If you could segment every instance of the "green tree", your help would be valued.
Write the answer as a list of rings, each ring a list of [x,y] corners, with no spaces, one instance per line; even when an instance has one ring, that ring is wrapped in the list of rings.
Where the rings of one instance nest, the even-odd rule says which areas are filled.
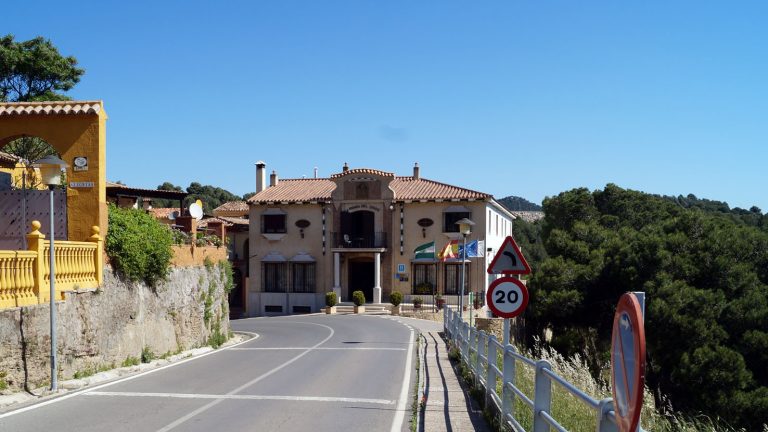
[[[698,411],[719,417],[750,430],[760,430],[768,415],[768,373],[765,366],[768,361],[768,246],[768,233],[760,223],[764,218],[759,209],[731,209],[723,202],[700,199],[692,195],[672,199],[624,189],[610,183],[602,190],[576,189],[545,199],[541,238],[546,254],[531,254],[535,271],[529,284],[531,297],[526,315],[529,335],[541,335],[546,328],[553,329],[553,346],[568,354],[587,354],[595,374],[608,361],[612,320],[619,296],[628,291],[647,292],[646,321],[649,366],[646,377],[651,386],[670,396],[672,406],[693,414]],[[525,226],[516,222],[521,243],[535,237]]]
[[[50,40],[39,37],[27,41],[17,42],[12,34],[0,37],[0,100],[5,101],[66,100],[66,96],[61,93],[69,90],[77,84],[85,71],[77,66],[78,62],[74,56],[62,56]]]

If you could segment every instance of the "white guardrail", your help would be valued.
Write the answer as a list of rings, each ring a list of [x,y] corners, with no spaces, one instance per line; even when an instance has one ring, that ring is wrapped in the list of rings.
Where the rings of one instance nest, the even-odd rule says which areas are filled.
[[[556,384],[582,402],[593,411],[596,419],[596,432],[618,432],[612,398],[597,400],[588,395],[552,371],[550,363],[544,359],[536,361],[520,355],[512,344],[504,346],[495,337],[468,325],[453,309],[446,307],[444,311],[444,332],[454,346],[459,348],[462,360],[472,372],[475,378],[475,385],[484,390],[486,407],[494,406],[501,417],[501,424],[520,432],[525,432],[524,428],[514,416],[515,397],[519,399],[533,411],[533,432],[549,432],[551,428],[561,432],[569,432],[551,415],[552,395],[552,383]],[[516,369],[518,361],[535,369],[534,397],[532,401],[516,384]],[[503,351],[503,368],[499,369],[497,361],[488,362],[488,359],[498,359],[499,350]],[[500,378],[502,383],[502,395],[497,394],[497,383]]]

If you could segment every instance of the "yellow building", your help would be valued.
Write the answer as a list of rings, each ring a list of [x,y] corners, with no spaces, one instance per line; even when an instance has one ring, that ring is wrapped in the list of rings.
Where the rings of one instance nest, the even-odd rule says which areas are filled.
[[[267,185],[265,163],[257,162],[256,195],[249,199],[250,240],[247,315],[260,315],[315,312],[324,306],[324,293],[335,290],[343,301],[350,301],[352,291],[363,290],[368,302],[387,303],[392,290],[403,293],[407,302],[427,289],[440,294],[451,304],[457,303],[462,262],[456,259],[416,258],[414,249],[433,242],[436,253],[453,240],[464,241],[455,222],[467,217],[476,224],[466,242],[481,242],[481,256],[464,261],[466,275],[465,292],[484,293],[490,281],[485,269],[506,235],[511,235],[513,216],[489,194],[438,182],[421,177],[418,163],[409,177],[373,169],[349,169],[345,164],[342,171],[327,178],[281,179],[274,170]]]

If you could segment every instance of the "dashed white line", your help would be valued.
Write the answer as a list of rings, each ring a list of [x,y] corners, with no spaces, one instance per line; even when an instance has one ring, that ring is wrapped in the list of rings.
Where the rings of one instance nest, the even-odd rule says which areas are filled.
[[[292,350],[304,350],[308,351],[331,350],[346,350],[353,351],[357,350],[364,351],[405,351],[405,348],[381,347],[319,347],[315,348],[309,347],[245,347],[241,348],[233,348],[232,351],[259,351]]]

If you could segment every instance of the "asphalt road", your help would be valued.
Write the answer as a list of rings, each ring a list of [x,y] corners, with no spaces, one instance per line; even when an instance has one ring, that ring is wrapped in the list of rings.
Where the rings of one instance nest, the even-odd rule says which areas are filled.
[[[412,327],[397,320],[376,316],[342,315],[313,315],[273,318],[261,318],[233,321],[233,330],[257,333],[258,337],[241,344],[150,372],[101,385],[0,416],[0,431],[79,431],[157,431],[282,431],[404,431],[409,429],[415,361],[415,335]]]

